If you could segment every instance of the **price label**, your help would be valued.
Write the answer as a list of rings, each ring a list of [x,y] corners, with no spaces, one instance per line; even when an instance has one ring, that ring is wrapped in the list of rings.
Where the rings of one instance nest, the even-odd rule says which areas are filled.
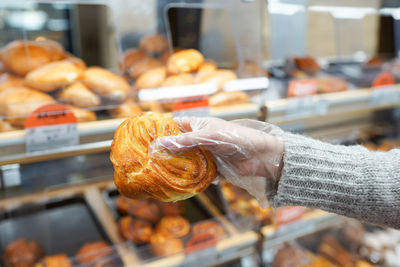
[[[255,78],[250,78],[240,79],[229,81],[225,83],[224,82],[223,89],[225,91],[247,91],[258,90],[267,89],[269,85],[269,79],[265,77],[259,77]]]
[[[318,83],[317,79],[306,79],[302,80],[294,80],[289,82],[288,95],[288,97],[302,97],[306,96],[315,95],[317,92],[318,87]]]
[[[400,102],[400,92],[394,88],[390,86],[387,86],[383,87],[375,88],[372,92],[371,98],[370,101],[370,105],[372,106],[391,105],[396,104]]]
[[[179,117],[187,116],[206,117],[210,115],[210,109],[208,101],[208,99],[205,95],[201,97],[194,97],[182,99],[174,104],[173,111],[173,115]]]
[[[303,215],[305,210],[304,207],[292,206],[288,207],[283,207],[276,209],[275,216],[275,223],[277,228],[279,228],[285,225],[287,225],[301,219]]]
[[[140,90],[138,94],[138,98],[142,101],[149,101],[171,99],[176,99],[187,98],[206,95],[210,95],[216,93],[218,90],[218,86],[214,84],[210,83],[206,83],[204,84],[198,84],[183,86],[176,86],[157,88],[148,89]]]
[[[60,104],[51,104],[39,108],[35,111],[26,119],[25,130],[26,152],[32,152],[48,150],[75,145],[79,144],[79,136],[77,126],[77,120],[72,111],[65,106]]]
[[[376,76],[372,84],[372,87],[379,87],[384,86],[391,85],[395,84],[395,79],[393,75],[389,72],[386,71],[382,72]]]
[[[0,168],[2,171],[3,180],[4,184],[4,187],[11,187],[20,185],[22,180],[21,181],[20,165],[18,164],[12,164],[8,165],[4,165],[0,167]]]

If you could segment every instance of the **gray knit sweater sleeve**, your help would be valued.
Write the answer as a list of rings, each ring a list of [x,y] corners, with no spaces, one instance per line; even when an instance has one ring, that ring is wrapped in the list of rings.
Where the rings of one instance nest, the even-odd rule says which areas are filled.
[[[389,152],[371,152],[360,146],[353,146],[349,147],[329,144],[298,135],[285,134],[285,141],[284,164],[281,177],[276,190],[270,197],[271,203],[275,206],[297,205],[317,208],[355,218],[367,222],[396,228],[400,228],[400,150],[396,149]]]

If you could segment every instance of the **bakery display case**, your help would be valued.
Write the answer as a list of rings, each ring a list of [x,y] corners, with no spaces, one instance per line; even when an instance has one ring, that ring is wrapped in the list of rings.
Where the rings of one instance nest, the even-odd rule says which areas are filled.
[[[91,1],[55,1],[29,0],[0,3],[1,58],[0,69],[0,266],[123,266],[352,266],[397,266],[397,241],[388,242],[384,235],[398,236],[391,230],[357,225],[349,219],[317,210],[293,207],[279,209],[263,208],[245,191],[224,182],[211,186],[201,194],[181,202],[165,203],[153,200],[130,200],[120,195],[112,180],[114,174],[109,154],[114,132],[124,119],[145,111],[155,111],[180,116],[213,116],[229,120],[247,118],[267,121],[287,130],[302,132],[314,137],[337,143],[362,144],[372,150],[388,150],[398,146],[399,87],[397,30],[389,33],[392,50],[381,47],[382,27],[389,17],[397,28],[397,8],[385,8],[378,0],[362,4],[280,0],[221,1],[217,0]],[[358,241],[345,239],[348,232],[362,233]],[[356,41],[351,35],[356,31],[364,32]],[[283,265],[282,258],[295,261]],[[382,246],[374,244],[380,237]]]

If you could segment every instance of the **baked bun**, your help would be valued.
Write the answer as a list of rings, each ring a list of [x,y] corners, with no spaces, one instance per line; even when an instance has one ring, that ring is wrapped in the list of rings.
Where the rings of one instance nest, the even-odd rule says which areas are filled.
[[[77,80],[82,78],[84,72],[74,64],[69,61],[59,61],[57,62],[53,62],[40,67],[30,72],[26,75],[25,80],[26,85],[35,89],[45,92],[49,92],[53,91],[58,88],[68,85]]]
[[[99,96],[98,96],[90,90],[81,82],[76,82],[62,89],[58,96],[58,100],[62,101],[65,103],[73,105],[79,107],[84,108],[88,108],[95,107],[101,104],[101,100]]]
[[[163,256],[167,256],[175,254],[181,252],[183,249],[183,244],[182,240],[178,239],[171,239],[167,238],[161,234],[160,233],[156,233],[151,236],[150,242],[151,244],[150,249],[154,255],[162,257]]]
[[[217,240],[222,239],[225,235],[225,231],[223,227],[218,223],[214,221],[210,221],[209,219],[209,221],[205,221],[197,223],[193,226],[191,231],[193,235],[196,235],[202,233],[209,233],[215,236]]]
[[[64,61],[69,62],[75,65],[75,67],[79,68],[80,70],[85,71],[87,67],[85,63],[82,59],[72,56],[69,57],[63,60]]]
[[[161,220],[157,225],[156,229],[157,233],[161,234],[167,238],[180,238],[187,235],[189,233],[190,229],[190,224],[187,219],[184,218],[180,216],[166,216],[161,219]]]
[[[102,261],[113,256],[114,252],[112,249],[106,242],[102,241],[97,241],[95,242],[89,242],[82,246],[76,255],[76,260],[81,264],[94,264]]]
[[[44,255],[44,251],[40,244],[35,241],[28,241],[24,239],[18,239],[8,244],[4,250],[3,261],[4,259],[5,266],[16,267],[26,266],[27,267],[33,267],[35,263],[37,263]]]
[[[123,59],[123,64],[122,68],[124,72],[131,68],[134,65],[141,60],[148,58],[148,56],[145,52],[135,49],[127,49],[129,50],[125,51]]]
[[[157,204],[155,200],[147,199],[143,200],[141,200],[136,203],[129,208],[128,213],[129,214],[134,217],[143,220],[147,221],[154,224],[160,220],[162,215],[161,212],[159,205]]]
[[[84,109],[69,105],[66,106],[74,113],[74,115],[78,122],[84,122],[95,121],[97,118],[96,114],[92,111]]]
[[[210,74],[211,73],[215,72],[217,69],[217,67],[215,63],[211,61],[205,61],[199,68],[196,74],[196,80],[200,80],[204,77]]]
[[[44,93],[25,87],[11,87],[7,89],[0,92],[0,115],[4,116],[8,122],[15,126],[19,126],[23,127],[25,122],[26,117],[38,108],[47,104],[54,103],[54,99],[50,96]]]
[[[167,78],[165,80],[161,85],[163,87],[182,86],[189,85],[194,83],[194,79],[192,75],[190,74],[177,74],[179,75],[174,75],[170,76]]]
[[[53,255],[44,257],[42,261],[34,266],[37,267],[72,267],[71,262],[66,254],[57,254]]]
[[[168,42],[166,38],[162,35],[158,34],[153,34],[155,35],[149,35],[142,38],[139,42],[139,48],[144,51],[151,54],[156,53],[161,53],[167,50],[168,48]]]
[[[197,81],[200,83],[211,83],[216,85],[219,89],[223,89],[222,88],[226,81],[227,82],[232,80],[236,80],[237,78],[236,74],[232,71],[228,70],[224,70],[220,69],[222,70],[217,70],[208,74],[208,75],[203,76],[202,78]]]
[[[142,111],[142,110],[138,104],[134,101],[131,99],[129,99],[125,101],[116,108],[109,111],[111,115],[112,115],[117,118],[125,118],[139,115]]]
[[[20,75],[24,75],[33,70],[50,62],[60,60],[64,58],[65,54],[63,48],[57,43],[53,41],[48,40],[44,41],[29,41],[17,40],[10,43],[3,48],[2,53],[2,58],[3,62],[7,69],[15,73]]]
[[[150,242],[150,239],[153,233],[152,226],[149,222],[141,220],[134,219],[128,216],[125,216],[120,219],[118,226],[120,235],[124,240],[128,240],[132,242],[137,245],[145,244]]]
[[[24,80],[18,77],[8,73],[4,73],[0,75],[0,92],[8,88],[13,87],[19,87],[24,85]]]
[[[197,71],[204,61],[204,58],[202,54],[198,51],[194,49],[187,49],[175,53],[171,56],[169,58],[167,62],[167,69],[169,74],[189,73]]]
[[[210,97],[208,101],[210,106],[214,107],[218,106],[231,105],[236,104],[247,103],[248,101],[248,96],[245,92],[237,91],[223,91],[225,92],[220,92]]]
[[[167,75],[165,67],[157,67],[159,68],[154,68],[149,70],[144,73],[136,80],[135,87],[138,90],[149,88],[156,88],[161,86],[165,79]]]
[[[153,58],[149,57],[138,61],[129,68],[128,73],[130,77],[136,79],[141,75],[151,69],[163,66],[162,62]]]
[[[165,114],[155,113],[143,113],[140,115],[126,120],[120,125],[115,133],[111,151],[110,158],[114,166],[114,181],[119,191],[125,196],[136,199],[141,199],[151,197],[165,202],[186,199],[207,188],[216,176],[216,167],[212,155],[207,151],[197,148],[178,155],[172,154],[166,151],[162,155],[153,157],[148,154],[150,144],[156,139],[161,137],[178,135],[182,133],[177,125],[171,117]]]
[[[113,73],[109,71],[99,67],[89,67],[84,73],[84,77],[83,81],[86,86],[96,93],[102,96],[111,100],[117,101],[121,101],[125,100],[128,95],[130,91],[130,87],[128,83],[124,78]]]

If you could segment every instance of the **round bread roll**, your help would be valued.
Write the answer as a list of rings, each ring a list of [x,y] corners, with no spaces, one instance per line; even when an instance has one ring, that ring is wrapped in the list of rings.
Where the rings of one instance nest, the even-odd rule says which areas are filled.
[[[143,113],[140,115],[126,120],[120,125],[115,133],[113,143],[111,149],[110,159],[114,166],[114,181],[120,193],[128,197],[136,199],[142,199],[150,197],[166,202],[180,200],[191,197],[207,188],[216,177],[216,167],[212,155],[207,151],[197,148],[179,155],[171,154],[166,151],[159,156],[152,156],[148,154],[150,144],[157,138],[178,135],[182,133],[177,125],[171,117],[165,114],[155,113]]]
[[[81,82],[76,82],[62,89],[57,98],[65,103],[73,105],[78,107],[85,108],[95,107],[101,104],[101,98],[95,94],[90,90]]]
[[[85,62],[81,59],[73,56],[71,56],[67,58],[63,61],[69,62],[73,64],[78,68],[83,71],[85,71],[87,66],[86,66]]]
[[[150,223],[145,221],[141,220],[134,219],[128,216],[126,216],[121,218],[118,225],[119,227],[119,232],[121,236],[124,240],[128,240],[132,242],[137,245],[145,244],[150,242],[150,239],[153,233],[152,227]]]
[[[220,92],[210,97],[208,101],[210,106],[214,107],[217,106],[231,105],[236,104],[247,103],[248,101],[248,96],[245,92],[237,91],[223,91],[225,92]]]
[[[128,95],[130,91],[130,87],[128,83],[124,78],[113,73],[109,71],[99,67],[90,67],[84,72],[84,76],[83,83],[87,86],[93,91],[98,94],[108,99],[121,102],[125,100]]]
[[[152,69],[155,68],[163,66],[163,63],[160,61],[150,57],[148,57],[141,60],[140,60],[134,64],[133,65],[128,71],[129,76],[135,79],[136,79],[141,75],[147,71]]]
[[[144,73],[136,80],[135,87],[138,90],[149,88],[155,88],[160,87],[166,78],[167,74],[166,69],[165,67],[157,67],[159,68],[154,68],[149,70]]]
[[[17,40],[10,43],[3,48],[2,53],[2,59],[5,66],[10,70],[15,73],[20,75],[24,75],[33,70],[37,68],[53,61],[62,60],[65,56],[64,49],[57,43],[53,41],[48,40],[44,41],[29,41]]]
[[[142,51],[135,49],[127,49],[129,50],[125,51],[123,59],[123,67],[122,65],[123,71],[126,71],[138,62],[149,57],[147,54]]]
[[[217,70],[208,74],[208,75],[203,76],[202,78],[197,81],[200,83],[212,83],[218,86],[219,89],[222,89],[224,83],[232,80],[236,80],[237,78],[236,74],[232,71],[228,70],[226,70],[220,69],[222,70]]]
[[[6,121],[10,122],[13,126],[17,126],[24,127],[26,117],[38,108],[47,104],[54,103],[54,99],[50,96],[44,93],[25,87],[11,87],[7,89],[0,92],[0,114],[6,118]]]
[[[24,80],[16,76],[12,75],[8,73],[4,73],[0,75],[0,92],[8,88],[13,87],[19,87],[24,85]]]
[[[121,104],[117,108],[113,109],[110,110],[110,114],[117,118],[125,118],[134,116],[139,115],[142,111],[142,110],[138,104],[134,101],[132,99],[128,99]]]
[[[5,248],[4,251],[3,259],[5,266],[12,266],[10,267],[19,266],[32,266],[39,261],[39,259],[43,257],[44,251],[40,244],[35,241],[28,241],[24,239],[18,239],[8,244]]]
[[[150,250],[157,256],[167,256],[175,254],[182,251],[183,249],[183,244],[182,240],[178,239],[170,239],[165,237],[161,234],[160,233],[156,233],[151,236],[150,243],[151,243]]]
[[[69,105],[66,106],[74,113],[74,115],[78,122],[84,122],[95,121],[97,118],[96,113],[92,112],[94,111],[87,110],[73,106]]]
[[[199,68],[196,74],[196,81],[201,80],[202,78],[207,76],[211,73],[215,72],[217,69],[217,67],[215,63],[211,61],[205,61]]]
[[[153,34],[155,35],[149,35],[142,38],[139,42],[139,48],[144,51],[151,54],[156,53],[161,53],[168,49],[168,42],[166,38],[162,35],[158,34]]]
[[[169,58],[167,62],[167,67],[168,73],[172,75],[174,74],[194,72],[197,71],[204,61],[204,58],[202,54],[198,51],[194,49],[186,49],[188,50],[183,50],[175,53],[171,56]]]
[[[106,242],[102,241],[97,241],[95,242],[91,242],[87,243],[81,247],[76,256],[77,261],[81,264],[93,264],[111,256],[114,252],[112,249]],[[83,265],[86,266],[88,265]]]
[[[190,229],[190,224],[187,219],[184,218],[180,216],[164,216],[158,224],[156,229],[157,233],[161,234],[167,238],[180,238],[187,235],[189,233]]]
[[[66,86],[79,79],[83,77],[83,72],[81,68],[77,67],[76,65],[69,61],[60,61],[56,62],[53,62],[40,67],[30,72],[26,75],[25,80],[26,85],[35,89],[45,92],[50,92],[56,89],[61,87]]]
[[[47,256],[39,263],[34,266],[36,267],[72,267],[71,262],[66,254],[54,254],[56,255]]]
[[[161,85],[162,87],[181,86],[189,85],[194,83],[194,79],[192,75],[190,74],[177,74],[179,75],[174,75],[170,76],[167,78],[165,80]]]

